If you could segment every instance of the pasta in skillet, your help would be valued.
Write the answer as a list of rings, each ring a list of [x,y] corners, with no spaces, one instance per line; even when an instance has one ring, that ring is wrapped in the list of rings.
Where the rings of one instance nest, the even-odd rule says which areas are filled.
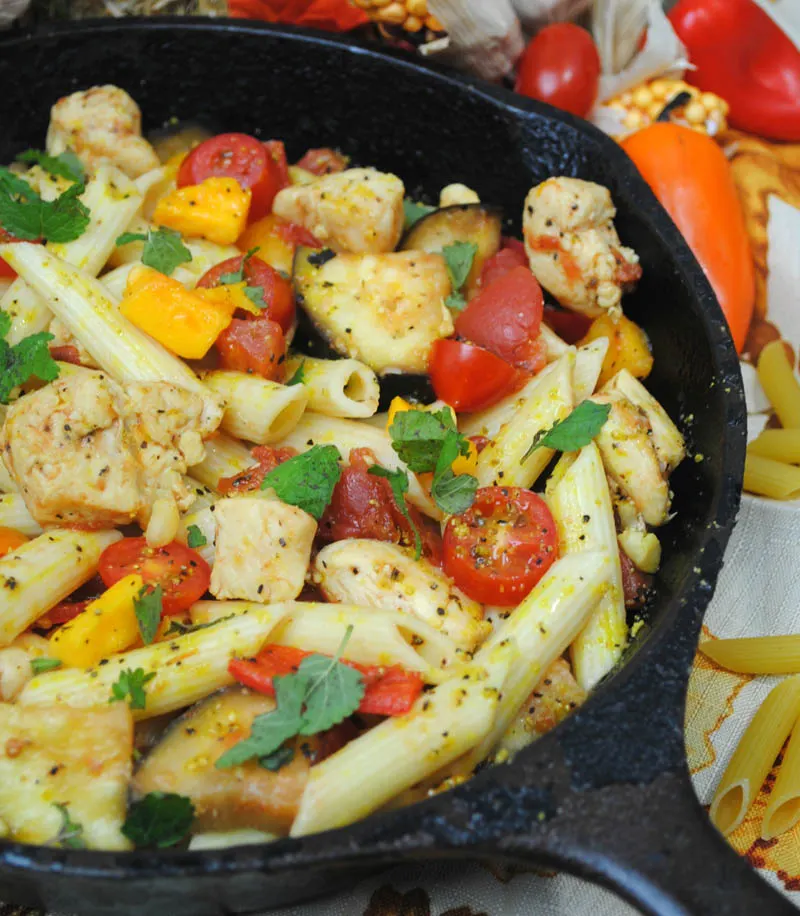
[[[107,85],[74,93],[54,105],[46,152],[29,151],[0,175],[0,692],[0,830],[15,841],[118,850],[189,843],[195,848],[306,834],[350,823],[388,804],[405,803],[468,776],[483,762],[502,762],[568,714],[617,664],[629,639],[629,613],[643,604],[661,559],[656,528],[671,518],[670,474],[686,454],[682,434],[642,382],[652,363],[644,332],[622,314],[622,301],[641,275],[635,251],[620,244],[609,190],[578,178],[554,177],[531,189],[520,208],[524,242],[501,235],[501,215],[454,179],[435,208],[408,199],[401,178],[327,150],[311,150],[289,167],[283,143],[232,133],[194,140],[162,162],[141,132],[139,109],[124,91]]]

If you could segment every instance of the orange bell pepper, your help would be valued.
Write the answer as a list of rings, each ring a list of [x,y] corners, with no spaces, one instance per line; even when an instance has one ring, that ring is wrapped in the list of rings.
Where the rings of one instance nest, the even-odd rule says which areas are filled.
[[[159,200],[154,211],[153,220],[156,224],[171,228],[188,237],[202,237],[221,245],[233,244],[242,233],[245,227],[252,195],[250,189],[245,189],[234,178],[212,177],[196,185],[191,185],[173,190]]]
[[[244,291],[247,286],[247,282],[243,281],[238,283],[220,285],[215,287],[207,288],[196,287],[193,291],[194,294],[201,297],[207,301],[220,306],[224,311],[232,316],[238,308],[257,316],[261,314],[262,309],[246,296]]]
[[[0,527],[0,557],[4,556],[26,543],[29,539],[27,536],[17,530],[5,527]]]
[[[609,345],[597,383],[603,385],[621,370],[626,368],[635,378],[644,379],[649,375],[653,365],[653,359],[645,332],[634,322],[622,315],[616,316],[605,314],[595,319],[583,339],[579,343],[579,347],[594,340],[604,337],[608,339]]]
[[[202,297],[195,292],[187,290],[176,280],[147,267],[141,267],[131,271],[119,311],[132,323],[178,356],[190,359],[199,359],[205,356],[220,334],[231,322],[236,304],[225,300],[215,301]]]
[[[726,318],[738,353],[743,348],[753,312],[755,296],[755,278],[753,258],[742,209],[728,162],[720,147],[709,137],[677,124],[655,123],[623,140],[622,146],[681,231],[707,276]]]

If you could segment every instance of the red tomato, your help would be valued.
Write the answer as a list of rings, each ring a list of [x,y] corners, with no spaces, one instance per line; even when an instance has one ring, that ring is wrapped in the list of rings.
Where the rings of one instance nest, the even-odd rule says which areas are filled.
[[[32,625],[32,629],[48,630],[68,622],[81,614],[94,599],[86,599],[79,601],[64,601],[59,604],[36,620],[36,622]]]
[[[543,349],[538,341],[543,308],[543,295],[540,285],[526,266],[518,266],[498,276],[480,290],[455,320],[455,332],[461,337],[481,346],[515,366],[535,375],[545,364]]]
[[[322,175],[340,172],[347,168],[348,159],[335,150],[328,148],[320,148],[316,149],[309,149],[295,165],[317,175]]]
[[[516,91],[524,95],[547,103],[581,117],[585,117],[591,109],[597,96],[599,78],[601,67],[597,49],[589,33],[575,24],[564,22],[547,25],[529,43],[522,57],[517,76]]]
[[[549,304],[544,305],[543,322],[560,337],[569,344],[574,344],[581,340],[587,333],[591,324],[591,319],[579,313],[568,311]]]
[[[0,258],[0,279],[14,279],[18,276],[16,272],[7,262]],[[21,241],[0,227],[0,243],[7,243]]]
[[[158,548],[148,547],[144,537],[122,539],[104,550],[100,558],[98,571],[106,587],[110,587],[121,579],[133,574],[140,574],[146,584],[161,585],[163,592],[163,612],[168,615],[180,613],[202,597],[207,590],[210,580],[210,567],[195,550],[177,542]]]
[[[288,162],[284,142],[277,140],[264,141],[264,146],[275,165],[279,179],[279,190],[290,185],[291,181],[288,169]]]
[[[53,360],[69,363],[75,365],[81,365],[79,350],[73,345],[51,346],[49,348],[50,355]]]
[[[275,448],[268,446],[257,446],[252,449],[252,456],[258,464],[234,476],[221,478],[218,482],[217,489],[220,494],[237,493],[247,492],[260,489],[262,483],[267,474],[281,463],[298,454],[294,447],[285,447]]]
[[[209,177],[228,177],[236,179],[242,186],[251,190],[252,194],[249,217],[252,222],[270,212],[275,194],[288,184],[288,174],[285,168],[285,154],[281,165],[279,156],[254,137],[240,133],[226,133],[210,138],[193,149],[182,162],[177,177],[177,187],[199,184]]]
[[[492,405],[524,384],[528,376],[484,348],[452,339],[441,339],[436,341],[431,349],[428,368],[432,385],[437,398],[444,401],[458,411],[476,411]]]
[[[263,297],[267,307],[264,314],[280,325],[284,333],[288,332],[294,321],[295,314],[293,289],[290,282],[271,266],[256,256],[252,256],[245,261],[243,275],[248,286],[256,286],[263,289]],[[216,265],[204,274],[196,286],[203,288],[211,288],[219,285],[222,274],[237,272],[241,268],[243,256],[228,259]]]
[[[482,269],[480,280],[481,288],[485,288],[498,279],[515,268],[520,267],[528,268],[528,258],[520,242],[521,251],[516,247],[504,247],[493,256],[486,261]]]
[[[278,234],[287,242],[296,246],[301,245],[305,247],[318,248],[325,247],[311,232],[301,225],[285,221],[281,221],[276,227]]]
[[[216,343],[222,368],[259,375],[269,380],[282,381],[286,347],[283,331],[278,323],[265,316],[246,320],[234,318],[229,325],[218,337]]]
[[[537,494],[519,488],[494,486],[478,489],[474,503],[464,514],[449,518],[444,533],[444,570],[469,597],[482,603],[504,606],[514,606],[531,591],[557,557],[558,542],[556,524],[545,502]]]

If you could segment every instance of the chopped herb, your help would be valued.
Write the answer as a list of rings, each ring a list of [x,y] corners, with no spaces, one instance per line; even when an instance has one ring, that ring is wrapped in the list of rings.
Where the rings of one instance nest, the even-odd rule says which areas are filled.
[[[465,298],[461,292],[456,292],[454,291],[449,294],[444,301],[445,306],[450,309],[458,312],[463,311],[467,303]]]
[[[259,247],[254,247],[242,256],[239,267],[236,271],[229,272],[221,274],[219,278],[219,284],[224,285],[236,284],[245,280],[245,267],[248,261],[260,250]]]
[[[333,491],[341,475],[339,462],[341,455],[334,445],[315,445],[306,452],[291,458],[276,467],[266,475],[261,485],[261,489],[274,488],[279,500],[302,509],[319,520],[332,499]]]
[[[409,487],[408,475],[403,469],[391,470],[378,465],[372,465],[369,469],[368,473],[387,479],[390,485],[396,505],[408,522],[414,533],[415,545],[415,559],[417,560],[421,557],[422,549],[422,544],[420,532],[411,517],[405,497]]]
[[[163,591],[161,585],[156,585],[154,589],[145,584],[133,602],[139,629],[144,642],[147,646],[152,643],[156,635],[163,611],[162,604]]]
[[[108,703],[128,700],[130,708],[142,710],[146,708],[146,694],[144,688],[146,684],[156,676],[155,672],[145,673],[143,669],[139,668],[134,670],[126,669],[121,672],[117,681],[111,687],[112,693]]]
[[[425,216],[438,208],[422,203],[416,202],[405,197],[403,203],[405,230],[409,229]]]
[[[455,474],[451,466],[461,453],[461,445],[457,433],[451,432],[444,440],[435,469],[431,489],[431,496],[442,511],[449,515],[460,514],[466,511],[474,501],[478,483],[477,478],[469,474]]]
[[[223,621],[231,619],[235,614],[230,614],[205,623],[191,624],[187,624],[177,618],[172,619],[169,627],[165,633],[164,636],[176,635],[180,636],[184,635],[215,626]]]
[[[0,223],[6,232],[18,240],[29,241],[45,240],[60,243],[70,242],[82,235],[90,221],[89,209],[77,198],[85,191],[82,184],[74,184],[53,201],[46,201],[26,182],[7,169],[0,167]]]
[[[59,668],[62,664],[61,659],[42,657],[31,659],[30,664],[33,675],[35,676],[39,674]]]
[[[141,260],[143,264],[166,275],[171,275],[178,265],[192,261],[192,253],[183,243],[180,233],[174,230],[162,227],[157,229],[149,229],[146,234],[129,232],[124,233],[116,239],[116,244],[120,246],[139,241],[144,242]]]
[[[457,241],[446,246],[442,249],[452,286],[452,291],[445,301],[445,305],[458,311],[462,310],[467,303],[461,292],[470,272],[478,249],[476,243]]]
[[[132,804],[122,828],[122,833],[138,848],[166,848],[178,844],[186,837],[194,821],[195,810],[190,798],[174,793],[152,792]]]
[[[244,294],[254,305],[260,309],[266,308],[267,304],[264,297],[264,288],[261,286],[245,286],[243,290]]]
[[[187,530],[187,545],[191,548],[196,548],[206,546],[208,542],[205,536],[196,524],[191,524]]]
[[[54,336],[46,332],[39,332],[24,338],[18,343],[12,346],[4,339],[12,327],[12,318],[5,312],[0,309],[0,404],[8,404],[12,391],[34,376],[44,382],[54,381],[59,375],[59,366],[51,357],[48,344]]]
[[[75,849],[83,849],[87,847],[83,836],[84,830],[82,824],[72,820],[68,809],[68,805],[64,803],[53,803],[55,807],[59,810],[61,817],[61,825],[58,832],[51,842],[51,844],[62,848]]]
[[[529,448],[520,461],[520,465],[538,448],[545,447],[565,452],[576,451],[589,444],[600,431],[608,418],[611,408],[611,404],[598,404],[590,400],[585,400],[564,419],[555,423],[550,429],[538,433]]]
[[[312,266],[319,267],[323,266],[326,263],[336,257],[336,253],[331,248],[325,248],[308,256],[308,261]]]
[[[303,360],[297,368],[290,379],[284,383],[288,386],[304,383],[306,375],[305,368],[305,360]]]
[[[295,754],[294,748],[289,745],[283,745],[271,754],[259,758],[258,762],[260,766],[270,771],[275,772],[281,769],[282,767],[291,763],[294,758]]]
[[[18,161],[37,164],[51,175],[64,178],[75,183],[83,183],[85,179],[85,171],[83,165],[76,154],[71,150],[67,150],[55,156],[49,155],[45,152],[33,149],[28,149],[16,157]]]

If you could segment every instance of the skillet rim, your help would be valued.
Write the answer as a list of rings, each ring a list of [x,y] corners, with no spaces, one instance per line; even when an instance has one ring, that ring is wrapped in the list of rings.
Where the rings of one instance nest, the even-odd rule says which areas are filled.
[[[691,309],[702,324],[711,352],[717,384],[724,385],[725,427],[722,431],[721,480],[717,480],[708,523],[694,568],[686,573],[655,624],[632,655],[594,690],[579,712],[536,743],[537,751],[552,747],[554,734],[560,734],[571,721],[587,718],[605,699],[622,696],[624,683],[650,662],[650,657],[684,625],[690,627],[689,611],[700,620],[711,598],[739,506],[746,444],[744,394],[737,356],[724,317],[706,277],[684,239],[620,146],[589,122],[473,77],[395,49],[378,49],[349,37],[244,19],[165,17],[57,21],[12,31],[0,37],[0,49],[75,34],[101,35],[123,31],[168,32],[241,32],[289,38],[302,46],[335,48],[420,75],[432,83],[440,82],[483,98],[519,124],[534,116],[561,123],[600,146],[617,172],[631,204],[650,231],[670,250],[674,267],[687,285]],[[60,849],[0,841],[0,868],[30,874],[55,871],[65,877],[98,878],[190,878],[205,875],[229,876],[255,870],[273,874],[283,869],[316,866],[344,857],[346,848],[330,851],[337,839],[353,836],[355,841],[347,851],[358,858],[360,825],[396,820],[403,812],[377,813],[348,826],[300,838],[285,838],[269,843],[190,852],[178,850],[116,852]],[[481,797],[481,789],[491,777],[491,767],[457,789],[415,804],[410,810],[422,814],[443,806],[446,819],[448,796],[466,805]],[[408,852],[441,848],[429,839],[427,847],[422,843],[408,847]],[[400,859],[401,851],[394,848],[383,853],[387,862]],[[681,674],[685,685],[688,669]],[[304,845],[320,848],[306,851]]]

